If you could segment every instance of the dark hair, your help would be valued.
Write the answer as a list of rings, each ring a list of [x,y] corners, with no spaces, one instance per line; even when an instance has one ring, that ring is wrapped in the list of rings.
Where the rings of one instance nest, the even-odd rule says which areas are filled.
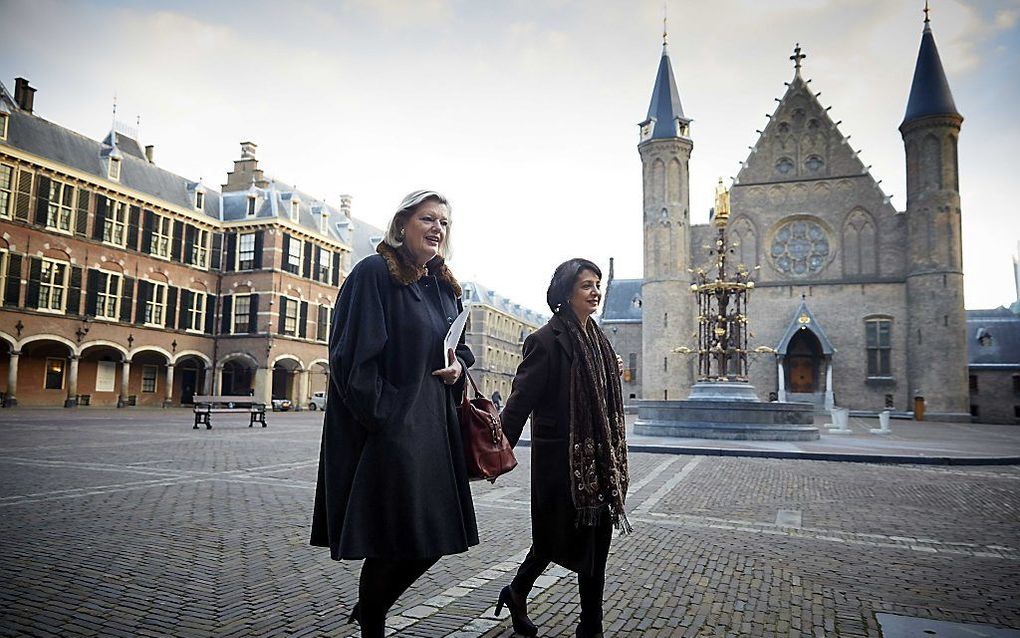
[[[582,258],[574,258],[558,265],[554,272],[547,290],[547,304],[554,314],[562,304],[566,304],[572,292],[579,275],[585,270],[593,271],[601,279],[602,273],[599,267],[592,261]]]

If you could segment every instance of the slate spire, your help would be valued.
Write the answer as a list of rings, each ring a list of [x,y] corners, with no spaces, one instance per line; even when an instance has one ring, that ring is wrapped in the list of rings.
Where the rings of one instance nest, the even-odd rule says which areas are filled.
[[[925,16],[923,32],[903,123],[903,125],[920,118],[937,115],[952,115],[959,116],[941,61],[930,24],[929,9],[926,3],[924,12]]]
[[[666,33],[664,29],[662,52],[646,120],[642,124],[642,129],[647,124],[654,124],[648,139],[662,139],[688,136],[688,126],[692,120],[685,117],[683,111],[669,56]]]

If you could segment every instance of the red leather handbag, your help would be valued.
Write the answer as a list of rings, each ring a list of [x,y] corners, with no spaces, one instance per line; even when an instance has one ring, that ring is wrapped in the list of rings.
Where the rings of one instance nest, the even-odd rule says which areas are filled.
[[[510,471],[518,465],[510,444],[502,429],[498,411],[492,402],[481,394],[469,373],[464,370],[470,389],[465,385],[462,402],[458,407],[458,417],[460,425],[468,477],[472,480],[484,479],[494,483],[497,477]],[[472,391],[475,398],[468,398]]]

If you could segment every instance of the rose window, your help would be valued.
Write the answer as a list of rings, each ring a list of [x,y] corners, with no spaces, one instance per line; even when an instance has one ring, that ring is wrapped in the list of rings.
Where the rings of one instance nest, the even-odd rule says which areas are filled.
[[[791,173],[794,169],[794,165],[793,161],[789,158],[783,156],[776,164],[776,170],[781,174],[785,175]]]
[[[770,250],[770,256],[777,270],[787,275],[801,276],[819,272],[826,264],[830,255],[829,239],[823,228],[813,221],[800,219],[786,223],[775,233]]]

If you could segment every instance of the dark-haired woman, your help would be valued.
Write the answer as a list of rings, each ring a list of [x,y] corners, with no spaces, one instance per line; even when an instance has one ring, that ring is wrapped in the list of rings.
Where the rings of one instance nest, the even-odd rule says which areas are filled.
[[[536,579],[552,561],[577,573],[582,612],[575,636],[586,638],[602,636],[603,597],[606,563],[614,525],[622,531],[631,531],[624,509],[628,478],[624,417],[620,381],[621,363],[603,332],[591,316],[599,306],[601,270],[586,259],[571,259],[556,268],[547,292],[547,301],[555,316],[525,340],[523,357],[501,416],[504,429],[512,444],[516,444],[530,414],[532,421],[532,547],[510,585],[502,589],[496,606],[508,605],[516,634],[536,636],[537,628],[527,615],[527,597]]]
[[[462,373],[475,359],[462,341],[456,352],[444,352],[443,339],[461,308],[461,288],[444,262],[450,241],[451,213],[447,199],[434,191],[414,191],[402,200],[376,253],[356,264],[339,292],[329,341],[330,383],[324,423],[310,544],[329,547],[332,559],[365,559],[360,572],[359,599],[350,620],[360,622],[362,637],[383,638],[387,611],[410,585],[443,555],[462,552],[479,542],[456,412],[455,396],[462,390]]]

